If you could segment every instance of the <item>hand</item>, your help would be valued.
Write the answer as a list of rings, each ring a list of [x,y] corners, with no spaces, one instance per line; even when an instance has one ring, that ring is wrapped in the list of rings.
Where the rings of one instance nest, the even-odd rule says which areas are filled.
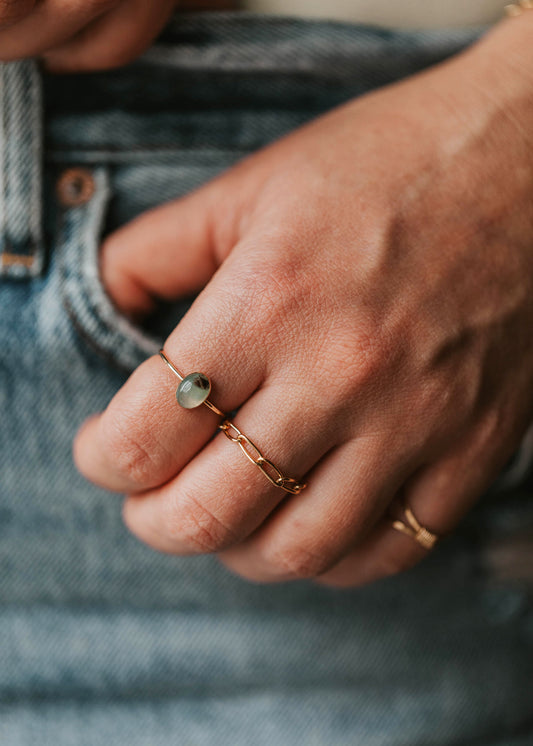
[[[222,433],[211,439],[220,420],[204,406],[191,411],[179,408],[173,399],[177,381],[157,356],[140,365],[102,414],[87,421],[75,441],[75,459],[82,473],[103,487],[129,493],[124,505],[124,521],[137,536],[158,550],[180,554],[215,552],[228,568],[253,581],[271,582],[304,577],[337,586],[353,586],[406,569],[426,555],[420,544],[391,528],[386,514],[404,497],[422,524],[438,534],[448,533],[486,489],[518,445],[533,413],[533,172],[530,81],[516,72],[512,52],[494,75],[491,61],[509,36],[515,49],[527,26],[511,20],[468,53],[426,73],[344,105],[249,158],[193,194],[145,214],[110,237],[102,248],[102,276],[116,305],[129,316],[150,311],[156,298],[169,299],[202,290],[164,346],[168,355],[183,372],[205,371],[214,381],[213,402],[225,412],[241,406],[233,420],[285,474],[308,481],[308,488],[294,497],[273,486]]]
[[[43,55],[47,66],[52,70],[61,72],[105,69],[122,65],[135,58],[146,48],[168,20],[175,6],[175,0],[0,0],[0,61]]]

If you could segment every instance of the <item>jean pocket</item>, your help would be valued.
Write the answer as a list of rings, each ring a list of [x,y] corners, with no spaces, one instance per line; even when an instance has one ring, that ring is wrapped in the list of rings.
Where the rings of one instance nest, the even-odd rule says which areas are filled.
[[[64,172],[58,183],[58,195],[61,205],[60,224],[57,250],[63,305],[73,326],[80,337],[94,350],[123,370],[131,371],[145,359],[156,352],[161,342],[130,321],[116,309],[109,297],[101,279],[99,265],[99,250],[106,223],[111,194],[109,169],[105,166],[71,168]]]
[[[162,153],[151,153],[129,150],[123,151],[115,162],[111,153],[106,154],[109,161],[98,164],[85,164],[81,167],[67,168],[59,178],[56,189],[60,205],[59,235],[56,239],[62,292],[62,302],[77,333],[90,347],[123,371],[129,372],[160,348],[164,340],[184,316],[194,299],[194,295],[161,305],[154,314],[140,325],[129,320],[113,304],[102,282],[100,271],[100,246],[105,233],[111,232],[151,208],[186,195],[226,170],[249,153],[243,150],[201,149],[175,149]]]

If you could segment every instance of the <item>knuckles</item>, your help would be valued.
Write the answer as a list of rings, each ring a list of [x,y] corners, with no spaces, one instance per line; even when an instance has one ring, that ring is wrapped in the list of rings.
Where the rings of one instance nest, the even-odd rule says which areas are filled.
[[[254,333],[268,338],[272,341],[277,341],[288,337],[292,339],[317,320],[317,314],[324,315],[329,301],[322,291],[322,282],[318,271],[314,268],[306,265],[298,253],[291,250],[281,251],[274,238],[263,239],[261,244],[247,245],[239,255],[239,262],[234,265],[234,277],[236,281],[234,289],[235,302],[245,308],[250,326]]]
[[[138,490],[156,486],[153,474],[160,474],[162,465],[161,459],[151,452],[150,446],[140,436],[136,434],[134,429],[129,427],[127,421],[114,421],[110,425],[108,420],[102,435],[102,442],[108,461],[112,465],[114,473],[121,479],[132,485],[132,489]]]
[[[325,555],[313,552],[307,548],[294,546],[277,550],[270,556],[269,563],[270,568],[282,579],[309,579],[327,571],[331,566],[332,560]]]
[[[338,560],[332,559],[328,552],[312,550],[308,547],[285,544],[281,546],[273,546],[260,551],[260,564],[265,572],[250,571],[246,559],[240,560],[236,564],[234,560],[230,562],[230,568],[246,579],[258,582],[265,582],[265,574],[268,578],[268,582],[282,582],[290,580],[298,580],[311,579],[327,571]]]
[[[308,373],[311,368],[321,372],[325,381],[334,379],[339,385],[327,389],[335,394],[336,390],[342,398],[343,403],[388,374],[399,357],[400,351],[399,345],[387,335],[379,319],[351,307],[332,309],[331,298],[323,286],[323,279],[315,269],[307,267],[299,258],[269,250],[267,260],[257,260],[257,254],[252,254],[253,261],[240,263],[234,297],[237,304],[245,310],[246,322],[243,329],[254,342],[259,338],[273,350],[299,365]]]
[[[180,553],[195,555],[196,554],[209,554],[221,551],[236,543],[242,538],[237,535],[236,531],[220,518],[198,497],[181,492],[166,502],[164,524],[169,537],[180,549]]]
[[[121,477],[125,478],[130,482],[140,488],[150,486],[150,474],[154,468],[153,460],[148,451],[140,442],[129,438],[127,442],[123,442],[120,447],[110,448],[109,455],[112,460],[115,472]]]
[[[234,276],[236,283],[234,290],[235,301],[249,316],[248,322],[255,332],[262,335],[276,328],[277,324],[287,315],[287,307],[292,305],[299,294],[298,290],[291,281],[290,262],[271,259],[267,262],[255,260],[253,256],[250,261],[241,261],[239,266],[234,268]]]
[[[353,328],[340,329],[333,339],[328,347],[328,358],[325,362],[329,368],[334,368],[341,377],[342,384],[349,394],[356,395],[369,385],[374,385],[377,379],[383,378],[391,367],[392,352],[379,329],[368,324],[361,324],[357,327],[355,323]]]
[[[320,394],[320,406],[331,414],[331,418],[336,420],[338,427],[345,423],[347,427],[347,435],[352,432],[353,423],[358,421],[353,415],[378,397],[382,400],[388,395],[397,365],[395,358],[397,351],[391,349],[379,330],[361,324],[359,328],[345,326],[329,333],[318,347],[311,364],[307,363],[308,369],[313,369],[314,387]]]

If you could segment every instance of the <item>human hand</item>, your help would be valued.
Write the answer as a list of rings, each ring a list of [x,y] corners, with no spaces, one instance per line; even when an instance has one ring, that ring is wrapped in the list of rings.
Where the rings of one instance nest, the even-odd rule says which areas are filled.
[[[411,567],[426,551],[410,538],[391,529],[386,513],[402,496],[422,523],[438,534],[449,532],[494,479],[518,444],[533,414],[533,227],[530,82],[516,73],[487,75],[495,36],[460,58],[410,80],[345,105],[251,157],[195,193],[147,213],[108,238],[102,250],[102,276],[117,306],[131,316],[151,310],[155,297],[170,299],[204,289],[164,345],[169,358],[185,372],[203,370],[214,381],[212,399],[223,412],[240,407],[234,421],[284,473],[307,480],[308,489],[293,497],[272,486],[223,434],[210,439],[220,421],[204,407],[188,412],[174,402],[175,379],[157,356],[139,366],[103,414],[87,421],[75,441],[75,460],[84,475],[107,488],[129,493],[123,508],[127,526],[155,549],[181,554],[215,552],[230,569],[251,580],[269,582],[306,577],[337,586],[357,585]]]
[[[61,72],[105,69],[125,64],[140,54],[160,31],[170,16],[176,4],[174,0],[0,0],[0,60],[5,61],[42,55],[50,70]]]

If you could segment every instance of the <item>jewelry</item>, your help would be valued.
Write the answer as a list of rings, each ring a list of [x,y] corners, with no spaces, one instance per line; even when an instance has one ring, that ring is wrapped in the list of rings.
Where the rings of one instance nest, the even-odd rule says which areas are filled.
[[[407,524],[400,520],[395,520],[391,523],[393,528],[409,536],[414,539],[427,550],[432,549],[438,540],[439,537],[420,524],[409,507],[404,503],[403,510]]]
[[[506,5],[504,9],[506,14],[509,16],[514,17],[521,15],[526,11],[533,9],[533,0],[519,0],[518,2]]]
[[[307,485],[285,475],[270,460],[264,457],[257,446],[220,410],[208,399],[211,389],[211,383],[209,378],[205,373],[195,372],[184,376],[168,358],[162,348],[159,352],[160,357],[175,375],[181,380],[176,392],[176,398],[181,407],[191,409],[204,404],[216,414],[222,418],[222,423],[218,426],[229,440],[238,444],[245,456],[254,463],[272,484],[291,494],[299,494]]]

